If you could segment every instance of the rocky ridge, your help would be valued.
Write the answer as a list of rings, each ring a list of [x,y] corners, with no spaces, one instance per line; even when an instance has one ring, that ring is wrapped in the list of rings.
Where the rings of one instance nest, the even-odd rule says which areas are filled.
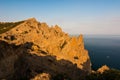
[[[83,76],[90,74],[91,70],[91,64],[88,52],[84,47],[84,43],[83,36],[81,35],[77,37],[70,37],[67,33],[63,32],[61,28],[57,25],[56,25],[53,27],[49,27],[46,23],[42,23],[38,22],[35,18],[31,18],[27,20],[24,20],[23,22],[4,33],[0,34],[0,38],[1,42],[0,44],[4,44],[2,45],[0,45],[0,55],[4,56],[0,58],[0,79],[5,78],[9,76],[9,78],[13,78],[13,76],[9,74],[14,74],[16,77],[15,72],[23,77],[27,76],[28,76],[27,79],[30,79],[30,76],[37,75],[38,75],[43,72],[44,72],[52,77],[56,76],[56,74],[65,74],[65,75],[73,80],[79,80]],[[24,64],[21,66],[17,64],[17,67],[15,66],[16,62],[19,63]],[[23,68],[23,72],[20,73],[19,72],[21,69],[20,66],[24,68],[25,68],[25,70]],[[25,76],[22,76],[22,74],[22,73],[27,73],[25,75]],[[21,59],[24,59],[22,63],[21,63]],[[7,71],[4,71],[5,68],[10,68],[5,70]],[[26,66],[22,66],[25,65],[29,66],[26,68]],[[29,73],[29,75],[27,72],[28,69]],[[9,64],[9,65],[6,64],[10,63]],[[15,78],[18,79],[20,78]]]

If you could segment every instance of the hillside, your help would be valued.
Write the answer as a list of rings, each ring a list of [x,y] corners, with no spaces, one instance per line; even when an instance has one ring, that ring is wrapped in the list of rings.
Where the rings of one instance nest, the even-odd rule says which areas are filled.
[[[25,21],[20,21],[18,22],[0,22],[0,34],[1,34],[11,29],[24,22]]]
[[[54,27],[49,27],[46,23],[42,23],[38,22],[35,18],[30,18],[30,19],[22,21],[23,22],[9,23],[0,23],[1,24],[0,45],[0,71],[0,79],[11,79],[18,80],[25,79],[30,80],[28,79],[37,80],[44,80],[40,76],[47,75],[45,80],[54,79],[59,77],[56,76],[61,76],[69,80],[78,80],[83,78],[89,74],[91,73],[91,64],[88,52],[84,47],[84,43],[83,36],[81,35],[77,37],[72,36],[71,38],[67,33],[63,32],[61,28],[57,25],[53,26]],[[42,79],[36,79],[37,78],[35,77],[40,78]]]

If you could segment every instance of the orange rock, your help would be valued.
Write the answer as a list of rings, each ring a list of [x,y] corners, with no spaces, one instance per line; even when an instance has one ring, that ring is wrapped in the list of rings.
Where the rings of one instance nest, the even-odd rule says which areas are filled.
[[[97,70],[97,72],[103,73],[104,71],[109,70],[111,69],[106,65],[103,65],[102,67]]]
[[[31,19],[26,20],[22,23],[13,28],[6,32],[1,34],[0,35],[1,36],[0,39],[1,40],[7,41],[9,43],[19,45],[23,44],[27,42],[29,42],[33,43],[32,49],[28,50],[32,52],[30,53],[34,53],[39,56],[40,55],[43,53],[44,53],[44,56],[50,55],[52,56],[56,56],[56,59],[59,60],[64,60],[62,59],[72,62],[74,65],[75,63],[77,67],[87,73],[90,73],[91,71],[91,64],[88,52],[85,48],[84,50],[84,44],[83,35],[81,35],[78,37],[70,37],[67,33],[63,32],[61,28],[57,25],[53,26],[54,27],[49,27],[46,23],[42,23],[38,22],[35,18],[31,18]],[[15,37],[15,40],[11,40],[10,37],[13,36]]]

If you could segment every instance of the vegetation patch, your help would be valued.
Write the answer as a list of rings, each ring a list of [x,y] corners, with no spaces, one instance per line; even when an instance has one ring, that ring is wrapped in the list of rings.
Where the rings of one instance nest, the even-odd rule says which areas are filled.
[[[1,34],[11,29],[20,24],[24,22],[25,21],[20,21],[18,22],[14,22],[16,23],[10,22],[6,22],[4,23],[5,22],[0,22],[0,34]]]

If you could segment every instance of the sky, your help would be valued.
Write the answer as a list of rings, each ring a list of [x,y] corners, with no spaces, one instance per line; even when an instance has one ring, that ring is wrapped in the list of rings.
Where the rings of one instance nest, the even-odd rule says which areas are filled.
[[[0,0],[0,22],[18,21],[23,20],[34,17],[35,18],[40,22],[46,22],[49,26],[56,25],[56,24],[60,26],[64,32],[66,32],[70,34],[83,34],[106,35],[120,35],[120,0]]]

